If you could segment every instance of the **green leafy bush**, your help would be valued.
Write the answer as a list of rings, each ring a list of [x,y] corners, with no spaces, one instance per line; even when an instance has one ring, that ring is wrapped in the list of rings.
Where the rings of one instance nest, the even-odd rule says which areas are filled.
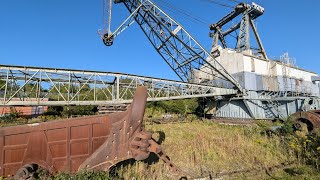
[[[182,100],[176,100],[164,101],[154,102],[150,102],[147,104],[147,108],[152,109],[152,111],[157,112],[170,113],[183,114],[183,115],[195,112],[197,107],[198,107],[198,103],[196,99],[186,99]]]
[[[293,150],[297,158],[304,164],[311,165],[317,169],[320,169],[320,141],[320,133],[311,133],[304,136],[302,135],[291,135],[287,137],[287,141],[290,149]]]
[[[87,105],[89,106],[65,106],[63,107],[63,111],[61,113],[62,116],[65,116],[70,117],[72,115],[94,115],[97,111],[97,106]]]
[[[12,109],[10,110],[10,114],[5,114],[4,116],[0,117],[0,122],[3,123],[11,123],[15,121],[19,118],[21,117],[21,113],[16,111]]]

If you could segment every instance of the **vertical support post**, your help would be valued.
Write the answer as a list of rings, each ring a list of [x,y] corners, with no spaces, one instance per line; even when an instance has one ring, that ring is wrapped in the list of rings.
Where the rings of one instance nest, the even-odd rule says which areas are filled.
[[[41,95],[41,91],[42,77],[42,70],[40,70],[39,78],[38,85],[39,83],[38,90],[37,95],[38,93],[37,97],[38,95],[37,101],[38,99],[38,105],[40,103]]]
[[[36,81],[35,95],[36,101],[38,98],[38,94],[39,84],[39,80]],[[30,95],[31,94],[27,95],[30,96]],[[30,91],[30,93],[31,93],[31,92]]]
[[[7,70],[6,82],[4,95],[3,99],[3,103],[4,105],[6,101],[6,97],[8,86],[9,77],[8,79],[9,76],[9,70]]]
[[[286,103],[286,114],[287,112],[286,116],[289,116],[290,110],[289,102],[285,101]]]
[[[250,50],[250,28],[249,21],[250,19],[248,11],[247,13],[246,11],[245,18],[246,33],[245,36],[246,34],[245,39],[246,37],[245,42],[246,40],[245,44],[246,44],[245,50]]]
[[[24,98],[26,94],[26,86],[24,86],[23,89],[23,94],[22,99],[24,102]],[[26,78],[27,72],[23,73],[25,74],[24,77],[24,82],[26,85],[27,80],[27,76]]]
[[[95,103],[96,99],[96,81],[97,77],[95,72],[94,77],[94,97],[93,98]]]
[[[119,101],[120,99],[119,100],[120,94],[120,86],[119,88],[120,84],[119,86],[120,82],[120,79],[118,75],[116,78],[116,100]]]
[[[69,72],[69,76],[68,87],[68,97],[67,98],[69,104],[70,101],[70,95],[71,81],[71,72]]]
[[[80,101],[81,89],[81,81],[79,81],[79,88],[78,86],[79,89],[75,92],[80,92],[76,94],[78,99],[77,101]]]
[[[58,90],[61,94],[61,85],[59,81],[58,84]],[[58,101],[60,101],[60,97],[58,95]]]
[[[295,111],[301,111],[302,109],[301,100],[295,99],[295,107],[296,107]],[[300,100],[300,104],[299,102]]]
[[[155,98],[155,92],[154,81],[151,81],[151,97],[154,98]]]
[[[112,87],[111,92],[111,94],[112,98],[111,96],[113,102],[114,100],[115,102],[115,87],[114,86],[116,85],[112,84],[111,89]]]
[[[202,100],[203,104],[203,116],[204,120],[206,116],[205,107],[205,102],[204,104],[205,101],[203,96]]]
[[[250,50],[250,32],[249,19],[250,19],[248,10],[244,11],[246,12],[243,12],[243,16],[240,24],[240,28],[239,33],[237,45],[237,52],[242,52],[246,50]]]
[[[250,17],[250,24],[254,33],[255,37],[260,49],[261,53],[264,58],[268,60],[268,58],[265,50],[263,46],[262,42],[258,33],[255,25],[252,19]]]
[[[212,43],[212,47],[211,50],[214,46],[215,48],[218,44],[219,37],[218,32],[216,29],[214,33],[212,36],[213,40]]]
[[[221,44],[222,44],[223,48],[227,48],[227,44],[225,40],[223,35],[222,34],[221,28],[219,27],[217,27],[217,31],[216,29],[217,33],[217,35],[220,40]]]

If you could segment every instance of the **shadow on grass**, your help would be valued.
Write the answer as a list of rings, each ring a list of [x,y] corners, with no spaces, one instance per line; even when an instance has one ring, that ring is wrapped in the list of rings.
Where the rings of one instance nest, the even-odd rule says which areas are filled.
[[[121,178],[117,172],[120,169],[125,167],[134,165],[137,161],[133,159],[129,159],[118,163],[112,167],[110,169],[109,173],[110,177],[117,178]],[[159,162],[160,159],[159,158],[155,153],[150,153],[149,157],[146,159],[141,162],[143,162],[148,165],[151,165]],[[165,133],[162,131],[157,131],[152,134],[157,134],[157,139],[154,139],[157,143],[161,145],[164,142],[165,138]]]
[[[305,173],[305,171],[301,168],[287,168],[283,170],[288,174],[292,176],[301,175]]]

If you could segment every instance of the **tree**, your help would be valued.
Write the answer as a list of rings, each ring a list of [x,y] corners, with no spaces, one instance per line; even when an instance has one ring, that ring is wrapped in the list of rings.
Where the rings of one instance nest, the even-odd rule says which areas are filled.
[[[148,103],[148,107],[151,108],[157,109],[161,109],[167,113],[171,113],[184,114],[193,113],[195,112],[198,105],[197,99],[186,99],[182,100],[172,100],[168,101],[152,102]]]

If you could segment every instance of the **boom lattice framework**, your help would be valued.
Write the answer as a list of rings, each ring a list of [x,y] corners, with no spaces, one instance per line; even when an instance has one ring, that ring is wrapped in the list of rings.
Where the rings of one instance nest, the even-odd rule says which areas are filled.
[[[109,72],[61,69],[33,67],[16,66],[0,65],[0,90],[1,100],[0,106],[25,105],[103,105],[108,104],[131,103],[133,94],[138,86],[146,86],[148,89],[148,101],[155,101],[201,97],[215,96],[231,94],[236,94],[235,90],[230,89],[213,87],[201,85],[149,77],[118,73]]]
[[[166,62],[179,77],[183,82],[195,82],[196,74],[200,72],[206,74],[208,78],[197,80],[197,82],[208,86],[212,86],[229,88],[233,88],[242,92],[243,90],[238,81],[224,69],[222,65],[213,58],[189,33],[178,23],[163,11],[150,0],[116,0],[115,3],[123,3],[131,14],[126,20],[112,35],[106,34],[103,38],[106,45],[111,45],[110,42],[126,28],[131,25],[133,21],[137,22],[153,46]]]

